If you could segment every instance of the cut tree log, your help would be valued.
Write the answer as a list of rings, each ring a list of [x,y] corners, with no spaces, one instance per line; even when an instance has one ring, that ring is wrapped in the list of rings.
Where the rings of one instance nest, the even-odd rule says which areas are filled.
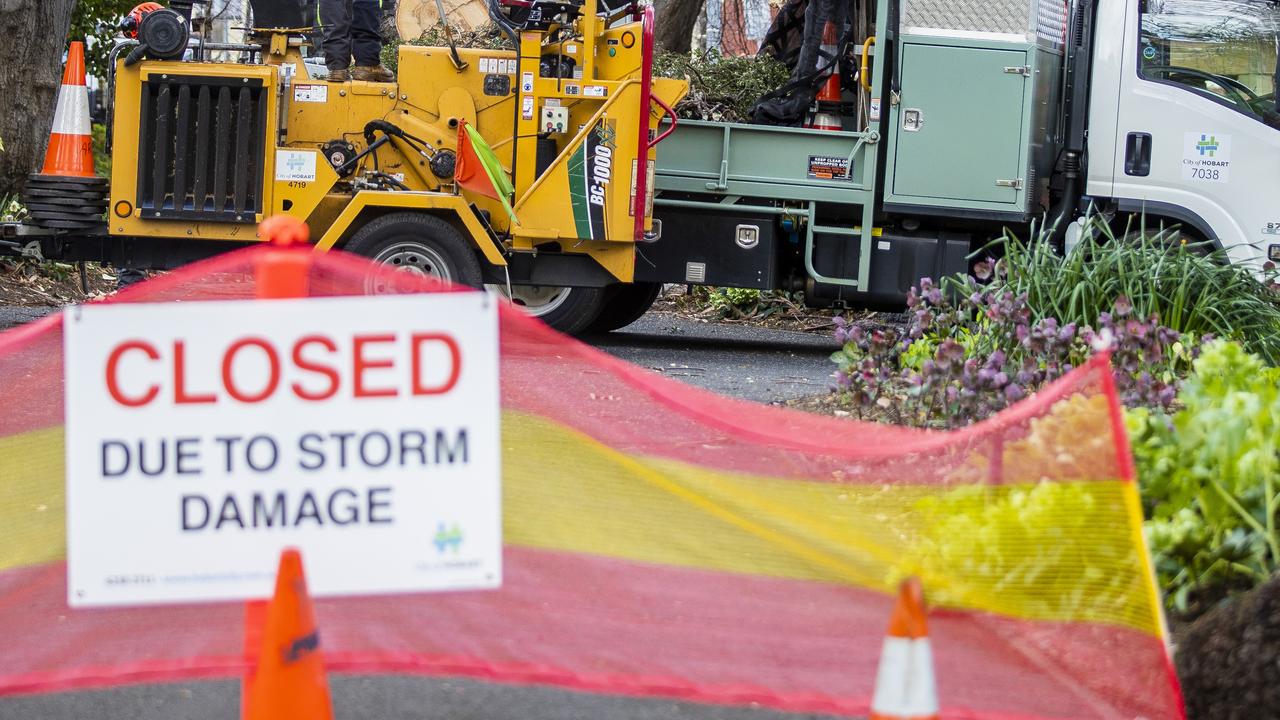
[[[396,23],[401,39],[408,41],[419,38],[426,32],[438,24],[439,16],[435,0],[399,0],[396,15]],[[444,0],[444,6],[450,25],[458,30],[472,30],[483,27],[489,23],[488,14],[484,0]]]

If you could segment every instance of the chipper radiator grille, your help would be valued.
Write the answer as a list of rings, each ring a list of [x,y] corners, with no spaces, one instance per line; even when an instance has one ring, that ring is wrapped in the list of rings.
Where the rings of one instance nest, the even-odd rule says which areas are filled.
[[[139,171],[137,204],[144,218],[185,219],[218,222],[253,222],[262,208],[263,170],[266,135],[268,97],[260,79],[237,77],[196,77],[164,76],[150,78],[142,87],[139,139]]]

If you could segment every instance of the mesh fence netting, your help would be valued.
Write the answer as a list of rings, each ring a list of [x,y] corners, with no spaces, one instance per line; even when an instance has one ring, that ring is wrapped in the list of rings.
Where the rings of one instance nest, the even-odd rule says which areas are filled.
[[[931,608],[929,620],[942,716],[985,718],[1171,718],[1183,714],[1155,589],[1141,537],[1141,514],[1120,413],[1105,359],[1099,359],[991,421],[954,433],[927,432],[820,417],[716,396],[623,363],[504,306],[501,315],[504,579],[501,590],[317,601],[325,665],[333,671],[442,675],[853,716],[867,713],[896,584],[909,574],[921,578]],[[71,611],[66,604],[61,317],[55,316],[0,337],[0,694],[46,692],[148,681],[241,676],[253,661],[243,643],[243,603]],[[253,297],[258,247],[206,261],[126,290],[110,302],[242,299],[251,314]],[[312,296],[360,295],[366,291],[370,265],[337,253],[315,256],[309,276]],[[379,292],[441,291],[428,280],[401,274],[378,282]]]

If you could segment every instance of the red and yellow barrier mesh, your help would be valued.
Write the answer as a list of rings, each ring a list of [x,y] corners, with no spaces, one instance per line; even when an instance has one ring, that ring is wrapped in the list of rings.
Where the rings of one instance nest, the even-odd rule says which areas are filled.
[[[851,716],[868,713],[885,626],[900,579],[917,574],[925,587],[943,718],[1173,718],[1183,714],[1141,532],[1141,515],[1119,409],[1103,358],[992,421],[955,433],[934,433],[829,419],[723,398],[635,369],[506,308],[502,317],[505,579],[499,591],[331,600],[316,603],[329,670],[467,676],[504,682],[537,683],[615,694],[659,696]],[[242,604],[71,611],[66,607],[60,318],[54,317],[0,337],[0,695],[186,678],[241,676],[250,661],[242,642]],[[114,302],[253,298],[254,249],[207,261],[123,292]],[[363,262],[335,254],[315,257],[310,283],[312,295],[361,294],[369,268]],[[380,291],[433,290],[428,281],[400,274]]]

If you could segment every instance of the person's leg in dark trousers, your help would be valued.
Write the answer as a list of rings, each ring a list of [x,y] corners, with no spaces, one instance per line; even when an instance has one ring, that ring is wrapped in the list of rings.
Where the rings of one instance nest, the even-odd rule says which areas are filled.
[[[356,66],[371,67],[380,64],[382,41],[380,29],[382,10],[380,0],[352,0],[352,22],[351,27],[352,49]]]
[[[352,0],[319,0],[317,7],[317,21],[323,38],[321,50],[332,81],[345,81],[350,79],[349,71],[352,52]]]
[[[352,0],[351,43],[355,61],[355,66],[352,72],[353,79],[377,82],[393,82],[395,78],[393,72],[381,65],[381,52],[382,46],[381,23],[383,11],[381,0]]]

